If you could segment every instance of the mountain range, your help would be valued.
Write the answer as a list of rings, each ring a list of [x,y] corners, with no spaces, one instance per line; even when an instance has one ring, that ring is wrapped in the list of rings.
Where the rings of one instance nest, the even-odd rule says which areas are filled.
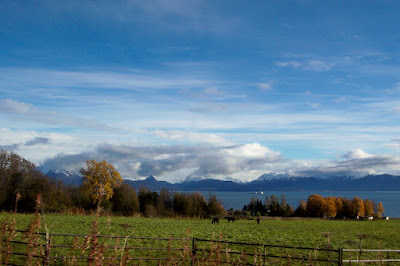
[[[44,173],[48,176],[53,179],[62,181],[65,185],[81,185],[82,181],[82,177],[74,173],[67,170],[61,169],[63,170],[51,170],[46,173]]]
[[[154,191],[158,191],[164,188],[174,191],[236,191],[240,192],[257,191],[322,191],[326,190],[335,191],[400,191],[400,176],[386,174],[378,175],[368,175],[361,178],[335,176],[330,178],[308,177],[292,177],[287,175],[265,174],[257,179],[246,183],[231,181],[227,181],[212,179],[191,179],[178,183],[170,183],[166,181],[159,181],[152,175],[143,180],[130,180],[126,179],[123,181],[137,189],[141,187],[146,187]],[[65,170],[59,170],[57,171],[50,171],[46,174],[53,179],[60,180],[65,184],[70,185],[80,185],[82,182],[82,177]]]

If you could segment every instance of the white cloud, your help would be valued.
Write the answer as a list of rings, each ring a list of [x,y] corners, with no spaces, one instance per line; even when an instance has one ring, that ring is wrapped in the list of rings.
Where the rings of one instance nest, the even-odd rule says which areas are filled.
[[[205,89],[204,90],[205,93],[208,94],[220,96],[224,94],[225,93],[221,92],[219,88],[214,86],[213,87],[209,87]]]
[[[272,89],[273,88],[271,83],[259,83],[258,86],[262,91],[267,91]]]
[[[230,147],[229,148],[225,150],[226,154],[234,157],[239,157],[258,158],[264,158],[267,156],[274,156],[279,157],[280,154],[276,152],[271,151],[268,147],[263,146],[258,143],[252,143],[250,144],[239,145],[232,147],[234,148]]]
[[[331,69],[334,65],[333,63],[328,63],[318,60],[310,60],[306,62],[307,63],[303,65],[303,69],[305,70],[316,71],[327,71]]]
[[[346,159],[360,159],[367,158],[371,157],[371,155],[365,152],[359,148],[355,149],[357,150],[350,151],[343,155],[342,157]]]
[[[28,111],[32,111],[35,112],[36,110],[32,108],[32,105],[30,104],[25,103],[8,99],[4,99],[0,100],[0,112],[5,112],[19,114],[26,114],[30,112]]]
[[[158,137],[172,141],[187,142],[198,144],[206,144],[221,145],[219,146],[226,145],[232,145],[232,143],[214,134],[201,133],[193,132],[180,131],[176,130],[167,131],[159,130],[154,130],[156,131],[151,131],[150,133]]]
[[[132,172],[136,172],[140,169],[141,165],[141,163],[139,162],[135,162],[137,163],[130,163],[129,166],[130,166],[129,170]]]
[[[308,102],[307,105],[314,109],[316,109],[320,107],[320,104],[318,103],[314,103]]]
[[[345,96],[341,97],[338,98],[333,100],[334,103],[344,103],[348,101],[348,98]]]
[[[396,83],[394,87],[391,89],[385,91],[390,94],[395,94],[400,93],[400,82]]]
[[[43,160],[54,156],[61,152],[70,153],[75,153],[80,152],[86,148],[90,147],[83,141],[81,142],[74,138],[65,134],[18,130],[12,130],[5,128],[0,128],[0,148],[15,152],[38,165]],[[12,145],[13,149],[5,147]]]
[[[74,117],[69,116],[52,111],[47,111],[36,108],[31,104],[15,101],[8,99],[0,100],[0,113],[8,113],[12,115],[16,115],[18,119],[26,121],[32,121],[46,124],[62,126],[70,126],[103,130],[111,132],[116,133],[116,129],[109,126],[96,121]]]
[[[177,89],[199,87],[212,87],[217,81],[209,80],[192,76],[188,73],[186,75],[170,73],[167,75],[163,72],[128,69],[124,71],[66,71],[43,69],[9,68],[0,68],[0,78],[4,80],[2,85],[11,86],[15,86],[14,84],[26,85],[30,88],[44,88],[48,87],[65,88],[78,87],[113,88],[118,88],[126,90],[135,90],[142,91],[149,88],[154,89]]]
[[[340,157],[344,159],[333,161],[328,161],[323,164],[306,169],[301,171],[297,171],[296,175],[300,175],[320,177],[337,176],[345,176],[362,177],[369,174],[400,174],[399,167],[400,169],[400,157],[392,154],[376,155],[369,154],[360,149],[356,149],[356,150],[348,152]]]
[[[301,62],[297,61],[279,61],[281,62],[277,62],[276,65],[282,67],[287,67],[300,68],[303,64]]]
[[[276,65],[282,67],[289,67],[297,69],[299,68],[304,70],[311,71],[321,72],[324,71],[328,71],[336,64],[332,63],[328,63],[321,60],[311,59],[310,60],[298,61],[282,61],[276,62]]]

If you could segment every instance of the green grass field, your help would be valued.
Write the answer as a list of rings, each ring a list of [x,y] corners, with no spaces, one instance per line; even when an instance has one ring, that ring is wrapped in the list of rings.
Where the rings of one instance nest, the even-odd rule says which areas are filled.
[[[237,264],[246,263],[253,265],[302,265],[306,263],[310,265],[330,265],[338,262],[339,248],[364,249],[400,249],[400,239],[398,235],[400,227],[400,220],[381,221],[370,221],[302,219],[263,219],[259,225],[255,220],[239,220],[229,223],[222,219],[218,225],[212,225],[210,220],[188,219],[164,219],[133,217],[102,217],[75,215],[47,214],[41,216],[40,232],[45,232],[46,227],[51,234],[51,265],[87,265],[87,258],[97,253],[103,264],[119,264],[118,258],[136,259],[136,265],[154,265],[151,258],[161,258],[170,260],[185,259],[182,265],[187,265],[194,258],[193,251],[196,246],[196,265],[217,265],[221,263]],[[16,232],[12,240],[17,241],[13,243],[12,254],[9,262],[16,264],[27,264],[42,263],[45,255],[45,236],[36,235]],[[0,216],[0,223],[15,218],[18,230],[27,230],[35,215],[19,214],[15,215],[3,213]],[[300,247],[311,249],[291,249],[279,247],[247,246],[235,244],[209,242],[197,240],[195,245],[191,238],[262,244],[266,245]],[[345,254],[344,258],[353,260],[358,258],[381,259],[389,258],[385,252],[369,254],[354,252]],[[93,228],[94,221],[99,222],[96,230],[102,235],[166,238],[162,239],[111,238],[103,237],[98,238],[90,233]],[[18,241],[43,244],[38,246],[20,245]],[[78,234],[90,236],[58,236],[53,234]],[[39,257],[28,258],[17,254],[35,254]],[[7,250],[7,241],[3,241],[0,250]],[[8,234],[1,228],[2,239],[7,239]],[[8,257],[2,253],[1,262],[7,261]],[[400,259],[399,255],[392,253],[391,258]],[[175,241],[171,238],[183,238]],[[266,263],[261,254],[265,254]]]
[[[110,217],[99,217],[99,229],[101,234],[114,235],[127,235],[151,237],[190,237],[206,239],[218,239],[222,235],[223,240],[243,242],[249,242],[276,245],[285,245],[317,248],[327,246],[327,235],[330,235],[330,241],[333,248],[358,248],[362,237],[362,248],[379,248],[396,249],[400,248],[400,239],[398,235],[400,228],[400,220],[381,221],[325,220],[292,219],[284,220],[267,219],[258,224],[253,220],[238,220],[233,223],[229,223],[225,220],[221,220],[219,225],[212,225],[210,220],[184,219],[165,219],[130,217]],[[47,214],[43,216],[43,221],[52,233],[65,233],[88,234],[93,222],[96,217],[92,216]],[[18,214],[16,217],[18,229],[25,230],[32,219],[33,215]],[[2,213],[0,217],[0,223],[10,214]],[[40,228],[44,233],[44,227]]]

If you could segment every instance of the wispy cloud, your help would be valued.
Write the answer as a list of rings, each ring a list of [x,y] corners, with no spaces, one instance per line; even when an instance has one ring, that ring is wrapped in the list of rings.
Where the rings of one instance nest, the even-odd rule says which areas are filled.
[[[303,64],[301,62],[297,61],[280,61],[275,63],[277,64],[275,65],[282,67],[288,67],[299,68],[303,66]]]
[[[27,114],[34,109],[32,105],[33,104],[29,104],[21,102],[15,101],[9,99],[5,99],[0,101],[0,111],[9,113],[22,114]]]
[[[7,113],[13,115],[18,119],[29,121],[34,121],[39,123],[43,123],[51,125],[66,126],[70,126],[103,130],[110,132],[116,133],[118,131],[111,127],[96,121],[91,120],[72,117],[67,116],[53,111],[46,111],[36,108],[31,104],[21,102],[8,99],[0,100],[0,112]]]
[[[391,89],[386,90],[387,92],[387,93],[391,94],[395,94],[400,93],[400,82],[399,82],[397,83],[396,83],[394,87]]]
[[[280,67],[288,67],[310,71],[322,72],[323,71],[329,71],[335,65],[334,63],[330,63],[319,60],[313,59],[309,59],[311,60],[297,61],[282,61],[276,62],[276,65]]]
[[[197,144],[209,144],[221,146],[228,145],[232,145],[232,143],[223,138],[218,136],[215,134],[202,133],[194,132],[190,132],[174,130],[170,131],[160,130],[156,130],[154,131],[148,132],[156,136],[170,141],[187,142]]]
[[[28,146],[32,146],[42,144],[49,144],[50,141],[49,138],[39,137],[35,137],[34,139],[27,141],[24,145]]]
[[[10,87],[21,86],[33,88],[53,87],[60,88],[85,88],[89,87],[93,88],[115,88],[127,90],[135,90],[142,91],[150,88],[154,90],[170,89],[199,88],[210,87],[219,82],[195,77],[189,75],[181,76],[176,73],[166,73],[154,71],[135,70],[119,71],[65,71],[44,69],[6,68],[0,68],[0,79],[3,85]]]
[[[265,82],[263,83],[259,83],[258,86],[260,90],[265,91],[271,90],[273,88],[272,83],[273,82]]]
[[[240,20],[233,16],[222,16],[215,11],[218,11],[218,6],[213,3],[206,3],[202,1],[191,1],[177,0],[167,1],[163,0],[145,1],[141,1],[133,0],[120,2],[108,1],[100,1],[95,4],[86,0],[82,1],[72,0],[67,3],[62,3],[56,4],[48,1],[47,8],[54,13],[60,13],[64,15],[70,13],[89,20],[95,17],[97,21],[111,21],[115,24],[132,24],[175,32],[185,32],[190,31],[226,34],[235,30],[240,26]]]
[[[0,145],[0,149],[3,149],[9,151],[15,151],[23,146],[27,147],[29,146],[42,145],[51,143],[49,138],[40,137],[36,137],[32,139],[27,141],[24,143],[18,143],[10,145]]]

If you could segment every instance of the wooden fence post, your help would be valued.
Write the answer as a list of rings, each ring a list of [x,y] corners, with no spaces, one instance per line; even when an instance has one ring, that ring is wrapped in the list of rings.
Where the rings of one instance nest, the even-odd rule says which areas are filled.
[[[129,243],[128,243],[129,238],[128,236],[125,240],[123,252],[124,252],[123,256],[122,261],[123,264],[127,263],[129,256],[129,246],[128,248]]]
[[[265,266],[266,264],[265,265],[266,261],[266,248],[264,244],[263,245],[263,265]]]
[[[343,250],[344,249],[340,248],[338,250],[338,265],[341,266],[343,265]]]
[[[51,233],[47,232],[49,233],[46,233],[46,239],[45,250],[45,254],[44,263],[42,263],[46,266],[49,265],[50,260],[50,256],[51,240]]]
[[[195,265],[196,259],[197,243],[196,238],[192,238],[192,254],[193,258],[192,261],[192,265]]]
[[[389,265],[389,252],[387,252],[387,265]]]

